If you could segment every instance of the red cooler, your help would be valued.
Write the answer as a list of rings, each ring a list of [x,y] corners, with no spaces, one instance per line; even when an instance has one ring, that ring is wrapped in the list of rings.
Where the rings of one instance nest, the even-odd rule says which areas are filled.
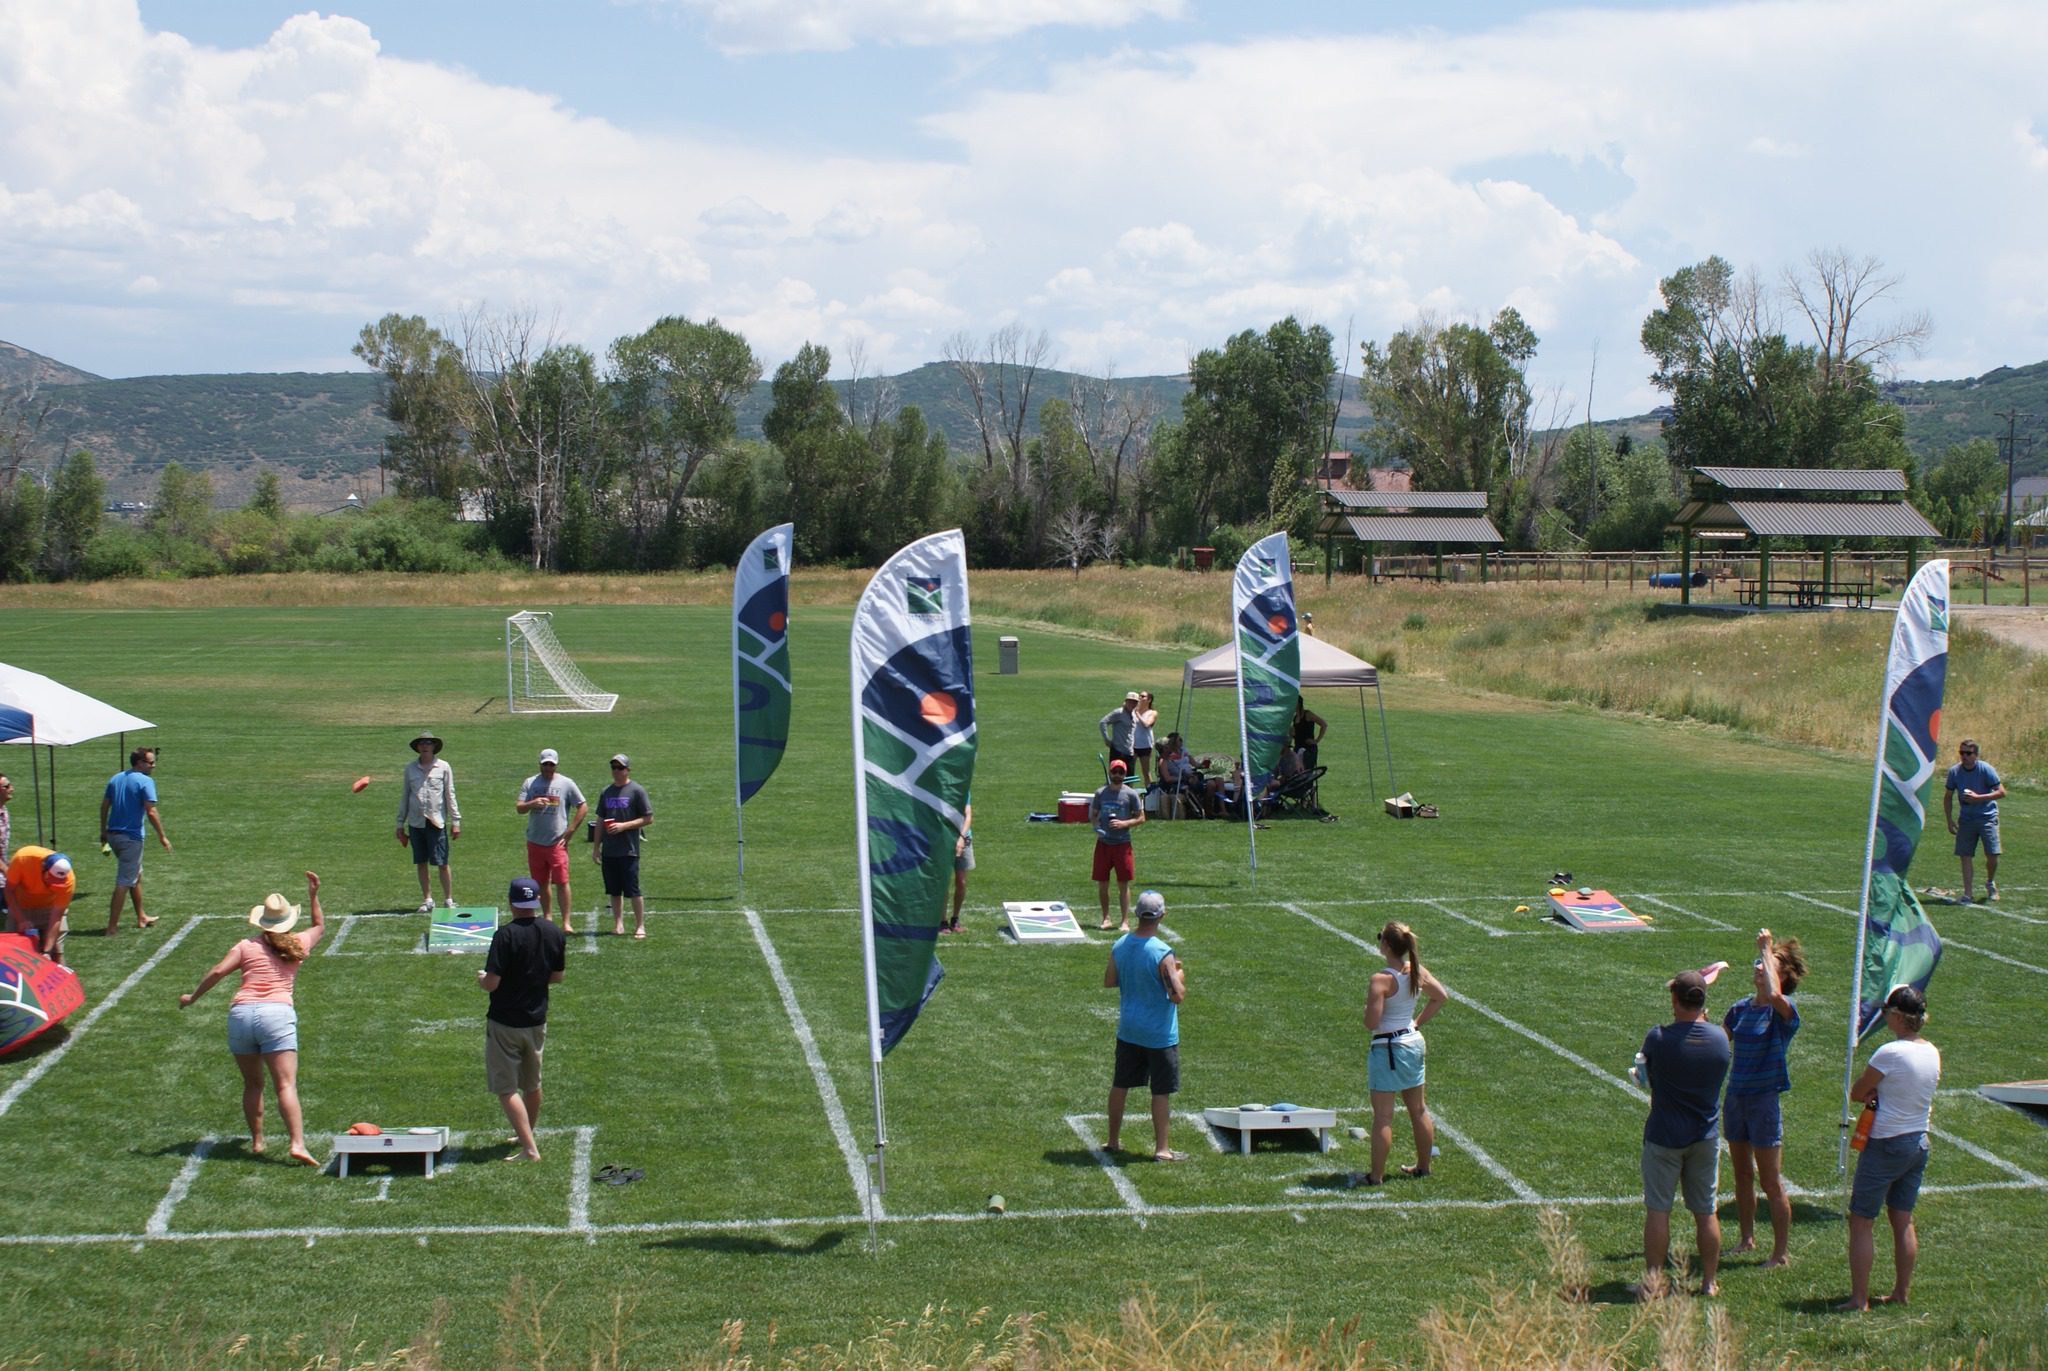
[[[1065,823],[1084,823],[1088,821],[1088,807],[1091,796],[1085,793],[1068,792],[1061,795],[1057,808],[1059,821]]]

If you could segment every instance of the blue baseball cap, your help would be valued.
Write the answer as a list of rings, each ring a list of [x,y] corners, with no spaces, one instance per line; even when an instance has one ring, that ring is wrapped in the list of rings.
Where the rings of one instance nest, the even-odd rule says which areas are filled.
[[[515,909],[537,909],[540,904],[540,889],[537,883],[529,878],[521,877],[511,881],[508,892],[508,903]]]

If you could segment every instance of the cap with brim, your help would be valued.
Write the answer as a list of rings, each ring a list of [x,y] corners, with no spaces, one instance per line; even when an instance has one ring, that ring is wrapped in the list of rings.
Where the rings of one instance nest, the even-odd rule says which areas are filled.
[[[273,892],[259,905],[252,907],[247,922],[265,932],[282,933],[290,931],[300,918],[300,907],[289,903],[280,893]]]
[[[408,745],[415,750],[423,743],[431,743],[437,751],[444,749],[444,741],[428,730],[422,730]]]
[[[1124,698],[1126,702],[1136,701],[1141,698],[1139,692],[1134,690],[1127,692]]]
[[[539,756],[539,764],[559,764],[559,757],[557,751],[551,748],[542,750]]]
[[[1128,765],[1120,759],[1116,759],[1109,762],[1108,770],[1112,773],[1128,773]]]
[[[1704,1006],[1707,996],[1707,982],[1698,970],[1685,970],[1667,982],[1667,989],[1682,1003],[1692,1007]]]
[[[1148,890],[1141,893],[1136,903],[1134,911],[1141,922],[1153,922],[1163,917],[1165,906],[1163,896],[1158,891]]]
[[[630,758],[625,754],[614,754],[610,759],[610,765],[617,767],[630,767]]]
[[[537,909],[540,904],[540,888],[538,883],[529,878],[516,878],[510,884],[508,891],[508,904],[515,909]]]

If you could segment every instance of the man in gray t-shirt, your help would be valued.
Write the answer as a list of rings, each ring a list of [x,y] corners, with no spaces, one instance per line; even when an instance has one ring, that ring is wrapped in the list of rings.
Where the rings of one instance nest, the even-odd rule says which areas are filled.
[[[550,886],[559,905],[564,934],[574,931],[566,840],[580,827],[588,809],[585,798],[574,780],[558,772],[558,755],[553,748],[540,752],[538,773],[525,779],[515,805],[515,811],[527,817],[526,842],[530,877],[539,885],[541,918],[550,918]]]

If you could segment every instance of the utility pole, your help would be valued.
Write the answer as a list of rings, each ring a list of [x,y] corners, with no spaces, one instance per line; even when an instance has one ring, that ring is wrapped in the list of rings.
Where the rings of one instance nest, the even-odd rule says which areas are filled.
[[[2008,434],[2006,440],[2008,475],[2004,524],[2003,545],[2009,550],[2011,546],[2013,507],[2015,440],[2016,421],[2020,418],[2034,418],[2033,413],[2017,411],[2016,406],[2004,412],[1994,412],[1994,417],[2004,417],[2008,423]]]

